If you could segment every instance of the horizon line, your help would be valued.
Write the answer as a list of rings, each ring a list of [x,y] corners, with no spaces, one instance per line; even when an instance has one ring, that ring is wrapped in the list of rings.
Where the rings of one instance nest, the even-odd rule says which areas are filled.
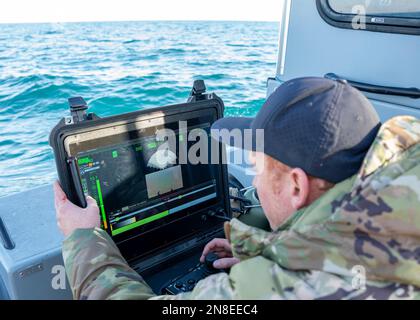
[[[26,22],[4,22],[0,21],[0,25],[4,25],[7,24],[12,25],[17,24],[15,25],[32,24],[63,24],[70,23],[68,24],[77,23],[99,23],[122,22],[260,22],[275,23],[280,21],[272,20],[227,20],[221,19],[223,20],[212,19],[204,20],[182,19],[170,19],[172,20],[164,19],[143,19],[141,20],[92,20],[70,21],[36,21],[30,22],[32,21]]]

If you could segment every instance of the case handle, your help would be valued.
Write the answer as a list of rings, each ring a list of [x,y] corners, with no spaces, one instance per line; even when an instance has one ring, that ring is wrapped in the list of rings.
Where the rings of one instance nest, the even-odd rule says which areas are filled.
[[[10,235],[2,218],[0,217],[0,237],[2,241],[4,248],[8,250],[12,250],[15,248],[15,244]]]

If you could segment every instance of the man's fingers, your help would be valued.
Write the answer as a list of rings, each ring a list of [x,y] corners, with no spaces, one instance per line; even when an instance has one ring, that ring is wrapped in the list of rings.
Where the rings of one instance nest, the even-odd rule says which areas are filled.
[[[232,267],[234,265],[240,262],[240,260],[236,258],[232,257],[234,258],[225,258],[216,260],[213,264],[214,268],[219,269],[228,269]]]
[[[231,247],[228,241],[225,239],[215,238],[217,239],[214,239],[208,243],[206,245],[203,250],[202,257],[201,255],[200,260],[203,264],[206,255],[210,252],[220,251],[224,251],[231,252]]]
[[[87,208],[94,207],[98,207],[96,200],[92,197],[91,196],[87,196],[86,199],[87,204]]]
[[[220,258],[232,257],[232,253],[224,251],[213,251],[213,253],[214,253]]]
[[[229,252],[231,252],[231,246],[227,239],[223,239],[218,238],[214,239],[207,245],[203,251],[206,250],[206,247],[209,249],[206,253],[206,254],[211,251],[218,250],[222,251],[223,250]]]
[[[58,208],[63,204],[64,204],[67,199],[67,197],[66,195],[59,184],[58,181],[55,181],[53,185],[54,193],[54,197],[55,207]]]
[[[217,247],[217,244],[220,242],[218,241],[223,239],[217,239],[217,238],[212,240],[208,243],[207,243],[203,250],[202,257],[201,255],[200,260],[203,264],[206,255],[210,252],[214,250],[215,247]]]
[[[53,185],[54,190],[55,194],[55,195],[58,199],[63,200],[67,199],[67,197],[63,190],[62,189],[58,181],[55,181]]]
[[[202,262],[204,262],[204,259],[207,254],[214,248],[215,244],[214,245],[214,240],[216,240],[217,239],[213,239],[213,240],[206,244],[203,250],[200,260]]]

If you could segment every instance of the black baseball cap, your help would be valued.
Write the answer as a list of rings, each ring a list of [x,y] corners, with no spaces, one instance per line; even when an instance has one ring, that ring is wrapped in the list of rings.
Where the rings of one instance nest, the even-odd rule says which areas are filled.
[[[373,106],[363,94],[345,81],[314,77],[292,79],[284,83],[272,93],[261,108],[255,118],[222,118],[213,124],[212,129],[225,129],[229,130],[240,129],[243,133],[246,128],[253,135],[253,143],[247,147],[242,143],[242,148],[259,151],[263,142],[264,153],[290,167],[300,168],[310,175],[334,183],[340,182],[352,176],[358,172],[367,153],[376,136],[381,125],[379,117]],[[264,129],[263,141],[258,141],[257,129]],[[223,143],[233,144],[233,139],[225,140],[219,136]]]

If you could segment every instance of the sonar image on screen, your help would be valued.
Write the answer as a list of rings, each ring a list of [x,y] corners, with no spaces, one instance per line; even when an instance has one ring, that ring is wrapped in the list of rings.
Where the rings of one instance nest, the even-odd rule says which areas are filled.
[[[149,198],[151,198],[168,193],[169,192],[177,190],[183,187],[182,173],[180,164],[178,165],[149,174],[145,176],[148,195]]]
[[[79,152],[78,157],[78,166],[84,193],[96,199],[100,210],[102,226],[110,235],[115,236],[125,234],[133,229],[140,228],[139,232],[145,232],[149,226],[161,219],[173,215],[177,217],[189,212],[190,208],[216,200],[217,194],[215,171],[212,166],[204,164],[177,164],[178,154],[169,150],[160,150],[159,147],[162,142],[156,141],[155,135],[148,135],[120,143],[98,148],[87,152]],[[176,139],[180,142],[185,141],[186,137],[178,133]],[[205,129],[210,130],[210,124],[206,124]]]
[[[176,154],[170,150],[165,149],[167,150],[157,150],[151,157],[148,162],[147,166],[152,168],[159,169],[164,169],[168,167],[168,166],[172,164],[176,164],[177,160]]]

